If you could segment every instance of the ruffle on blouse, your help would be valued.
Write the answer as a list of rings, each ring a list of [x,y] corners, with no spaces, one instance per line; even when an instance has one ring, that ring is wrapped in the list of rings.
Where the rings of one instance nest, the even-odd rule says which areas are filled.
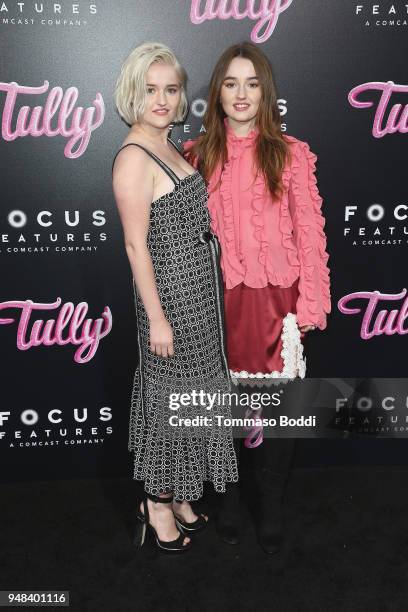
[[[277,272],[269,256],[269,243],[265,223],[265,207],[268,201],[267,195],[265,191],[265,183],[262,173],[258,172],[250,188],[252,213],[251,220],[254,230],[253,234],[259,245],[258,261],[260,266],[256,273],[245,269],[243,253],[236,252],[235,236],[237,224],[234,224],[232,192],[232,169],[235,159],[240,157],[246,148],[253,147],[258,134],[258,129],[252,129],[246,137],[237,137],[226,121],[225,121],[229,161],[225,165],[220,188],[220,195],[222,200],[226,242],[224,247],[230,256],[228,261],[239,261],[243,265],[241,278],[232,278],[232,283],[243,282],[252,287],[265,287],[268,283],[285,287],[290,287],[299,275],[299,263],[296,257],[296,250],[290,240],[291,229],[288,233],[287,240],[295,255],[289,258],[297,267],[285,274]]]
[[[291,172],[287,165],[282,174],[282,182],[284,190],[284,194],[282,196],[280,204],[280,221],[279,226],[282,236],[282,243],[287,252],[288,261],[291,266],[295,267],[298,273],[300,264],[298,257],[298,252],[293,240],[293,223],[289,208],[289,202],[288,195],[291,179]]]
[[[247,147],[252,146],[252,144],[256,139],[258,135],[259,131],[257,127],[253,127],[246,136],[238,136],[231,127],[226,116],[224,122],[227,143],[234,145],[238,145],[238,148]]]
[[[326,326],[326,313],[330,312],[329,270],[327,266],[326,237],[323,230],[325,222],[321,214],[322,199],[319,194],[315,174],[317,157],[310,149],[308,144],[290,136],[284,135],[291,146],[292,154],[292,162],[286,164],[282,176],[284,192],[279,202],[279,229],[281,244],[286,253],[288,264],[282,272],[274,268],[275,263],[272,256],[269,252],[268,229],[265,225],[265,206],[271,202],[266,196],[263,176],[259,173],[250,188],[253,213],[251,219],[255,238],[259,245],[258,259],[260,266],[256,275],[247,271],[242,253],[237,252],[235,236],[236,226],[234,218],[232,174],[233,165],[247,147],[253,146],[258,131],[253,130],[245,137],[239,137],[226,125],[228,160],[223,168],[219,190],[221,210],[217,208],[216,198],[209,198],[208,204],[212,229],[218,236],[223,233],[222,244],[225,262],[229,261],[227,274],[221,261],[228,289],[242,282],[254,287],[263,287],[270,283],[275,286],[289,287],[299,278],[299,297],[297,305],[297,317],[299,326],[313,324],[323,330]],[[211,194],[220,177],[221,169],[217,168],[210,180],[209,189]],[[290,192],[294,198],[295,210],[291,212],[289,197]],[[188,141],[184,144],[185,152],[190,150],[195,141]],[[218,227],[217,216],[222,213],[223,228]],[[307,166],[307,179],[303,172],[305,162]]]
[[[254,213],[251,218],[254,228],[254,236],[258,241],[260,249],[258,259],[266,273],[262,275],[261,283],[255,286],[265,287],[268,283],[274,285],[286,288],[291,286],[299,276],[300,264],[297,255],[297,250],[293,240],[293,226],[289,209],[287,193],[283,194],[280,203],[280,214],[279,227],[282,237],[282,246],[286,249],[288,261],[290,266],[285,273],[277,271],[273,265],[273,260],[269,253],[269,243],[267,233],[265,227],[265,205],[272,205],[266,193],[267,189],[262,173],[258,173],[255,181],[251,187],[252,200],[251,203]],[[290,170],[286,167],[283,173],[282,180],[284,188],[287,192],[290,182]],[[256,284],[250,283],[250,287]]]
[[[232,191],[232,170],[235,160],[241,156],[244,149],[252,146],[256,138],[258,133],[256,129],[251,130],[249,134],[245,137],[236,136],[234,132],[225,120],[228,154],[228,159],[222,171],[219,192],[222,205],[223,219],[224,251],[229,264],[229,280],[227,287],[232,281],[232,286],[245,281],[246,275],[246,269],[243,254],[237,250],[235,235],[235,229],[238,224],[235,222]],[[211,219],[216,219],[216,211],[209,200],[209,210]],[[218,228],[214,225],[213,229],[216,234]]]
[[[326,222],[321,214],[322,199],[318,191],[315,173],[317,157],[310,149],[306,142],[299,142],[299,146],[294,149],[292,169],[292,188],[296,206],[295,215],[297,225],[299,254],[302,262],[299,281],[299,291],[300,295],[297,306],[297,315],[300,326],[313,324],[323,330],[326,326],[326,314],[331,311],[329,282],[328,255],[326,251],[326,237],[323,229]],[[299,155],[301,149],[307,160],[308,168],[307,173],[308,181],[306,186],[302,182],[300,174],[301,162]],[[312,205],[311,211],[308,196],[310,197]],[[304,193],[305,186],[309,193]]]
[[[262,175],[258,172],[254,183],[251,189],[252,191],[252,206],[254,213],[251,218],[251,220],[255,228],[254,234],[260,245],[260,250],[258,258],[259,263],[266,267],[267,256],[269,244],[266,238],[264,223],[264,211],[265,201],[264,180]]]
[[[243,258],[242,254],[237,252],[235,238],[235,228],[232,193],[232,168],[233,162],[239,155],[239,149],[235,146],[229,148],[228,155],[229,159],[225,164],[221,176],[221,182],[219,190],[222,207],[223,217],[224,251],[229,264],[230,272],[229,276],[231,277],[234,284],[241,282],[245,274],[245,267],[242,262]],[[213,206],[209,203],[209,211],[212,219],[216,219],[216,211]],[[217,228],[213,227],[215,234]]]

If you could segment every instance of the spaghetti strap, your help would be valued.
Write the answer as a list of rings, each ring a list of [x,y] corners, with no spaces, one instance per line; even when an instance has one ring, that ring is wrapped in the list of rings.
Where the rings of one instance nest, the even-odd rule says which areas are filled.
[[[170,144],[174,147],[179,154],[183,157],[183,155],[181,151],[178,146],[173,142],[171,138],[169,138],[167,139]]]
[[[125,147],[133,145],[138,147],[145,151],[147,155],[156,161],[156,162],[169,177],[174,183],[176,185],[180,184],[180,179],[163,161],[150,151],[143,146],[137,143],[128,143],[120,148],[116,154],[113,160],[112,167],[112,173],[116,158],[120,151]]]

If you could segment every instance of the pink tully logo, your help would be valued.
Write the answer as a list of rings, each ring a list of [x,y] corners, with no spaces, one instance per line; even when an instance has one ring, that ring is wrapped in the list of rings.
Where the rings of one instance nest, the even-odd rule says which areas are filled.
[[[364,109],[373,107],[376,103],[376,108],[373,123],[372,133],[374,137],[380,138],[388,134],[399,132],[404,134],[408,132],[408,104],[403,105],[399,103],[391,105],[391,100],[393,93],[408,93],[408,85],[399,85],[391,81],[385,82],[369,82],[359,85],[351,90],[348,95],[349,104],[358,109]],[[373,91],[380,91],[381,95],[377,103],[370,101],[364,101],[357,99],[360,94]]]
[[[225,20],[231,19],[240,20],[247,18],[257,22],[251,32],[251,40],[255,43],[262,43],[269,39],[274,31],[280,15],[292,4],[293,0],[247,0],[243,2],[240,0],[192,0],[191,5],[190,18],[192,23],[197,25],[203,23],[204,21],[216,19]]]
[[[26,350],[40,345],[49,346],[56,344],[61,346],[70,344],[78,346],[73,359],[80,364],[88,362],[94,357],[100,341],[104,337],[112,330],[112,313],[107,305],[101,316],[94,321],[90,318],[85,319],[89,305],[85,302],[81,302],[76,306],[70,302],[63,304],[56,319],[49,319],[45,322],[41,319],[37,319],[32,322],[31,331],[27,331],[32,313],[39,310],[56,310],[60,305],[62,299],[58,297],[54,303],[37,303],[30,300],[13,300],[0,303],[0,310],[11,308],[20,308],[20,316],[17,328],[17,347],[21,350]],[[0,318],[0,325],[11,324],[15,322],[15,318]]]
[[[364,308],[358,307],[350,307],[349,303],[355,300],[366,300],[360,333],[360,337],[365,340],[370,340],[373,336],[386,335],[392,335],[396,334],[403,335],[408,334],[408,327],[404,327],[405,322],[408,318],[408,297],[406,298],[407,289],[404,288],[400,293],[392,294],[388,294],[377,291],[361,291],[348,294],[341,298],[338,302],[338,308],[343,314],[350,315],[360,314]],[[395,302],[400,300],[404,300],[399,307],[390,310],[386,309],[382,309],[375,313],[381,302]]]
[[[16,101],[21,101],[21,96],[28,95],[41,95],[48,91],[49,82],[45,80],[43,85],[37,87],[23,86],[15,82],[0,82],[0,90],[7,93],[2,115],[2,138],[7,141],[12,141],[20,137],[31,136],[35,137],[44,136],[52,137],[60,135],[68,139],[64,151],[66,158],[78,158],[84,153],[89,143],[92,131],[99,127],[104,120],[105,110],[102,94],[97,93],[92,106],[85,109],[81,106],[75,107],[79,93],[77,87],[69,87],[64,93],[61,87],[53,87],[49,92],[44,106],[39,105],[32,108],[26,105],[20,108],[13,128]],[[51,125],[55,116],[54,127]],[[73,147],[78,144],[76,151]]]

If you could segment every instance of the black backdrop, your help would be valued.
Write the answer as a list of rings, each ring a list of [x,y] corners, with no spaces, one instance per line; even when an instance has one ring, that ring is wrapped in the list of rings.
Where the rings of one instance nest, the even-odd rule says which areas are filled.
[[[0,222],[2,277],[0,293],[2,386],[0,417],[1,480],[35,479],[129,473],[127,434],[131,384],[136,361],[136,334],[131,275],[111,187],[111,162],[127,131],[113,107],[113,89],[122,62],[133,47],[147,40],[162,41],[174,50],[189,74],[188,94],[193,106],[184,126],[175,127],[172,138],[180,142],[199,133],[207,83],[215,60],[226,46],[247,39],[260,19],[219,19],[219,10],[237,5],[240,11],[281,10],[271,35],[259,43],[273,64],[285,131],[308,142],[318,157],[318,186],[323,197],[332,282],[333,310],[327,330],[309,337],[308,375],[330,377],[405,377],[405,336],[403,332],[361,338],[362,313],[347,316],[339,311],[337,301],[346,295],[366,290],[395,295],[407,286],[405,268],[408,222],[393,216],[394,207],[407,204],[405,183],[406,143],[402,114],[408,101],[408,86],[392,93],[381,124],[385,128],[393,105],[397,104],[399,126],[378,138],[372,134],[381,92],[370,87],[390,81],[401,86],[406,82],[405,56],[408,12],[404,1],[363,2],[326,0],[195,2],[200,15],[212,6],[218,17],[195,24],[191,21],[192,0],[132,0],[84,2],[7,2],[3,3],[0,12],[2,138],[0,144],[2,199]],[[85,304],[85,318],[100,319],[105,308],[113,328],[100,340],[93,358],[81,364],[74,357],[84,325],[62,331],[60,340],[23,349],[21,342],[30,338],[35,320],[56,319],[65,303]],[[362,440],[353,442],[300,441],[299,463],[406,462],[404,440]],[[44,133],[44,113],[40,111],[39,132],[25,135],[17,116],[22,107],[44,106],[52,89],[67,98],[67,88],[74,88],[73,107],[65,120],[59,106]],[[95,100],[99,100],[100,125],[91,131],[88,144],[77,158],[65,153],[75,108],[94,109],[89,121],[95,123],[98,115]],[[21,308],[8,302],[31,301],[40,305],[30,316],[25,334],[21,328]],[[42,94],[18,93],[14,109],[10,108],[10,83],[37,89],[47,83]],[[367,84],[357,99],[374,103],[370,108],[356,108],[349,100],[349,91],[362,84]],[[375,223],[367,218],[366,211],[374,203],[383,207],[384,217]],[[382,303],[381,308],[402,308],[402,300]],[[356,206],[349,221],[345,221],[346,206]],[[355,299],[351,305],[365,309],[365,299]],[[43,305],[55,303],[49,311]],[[368,244],[376,239],[385,243]]]

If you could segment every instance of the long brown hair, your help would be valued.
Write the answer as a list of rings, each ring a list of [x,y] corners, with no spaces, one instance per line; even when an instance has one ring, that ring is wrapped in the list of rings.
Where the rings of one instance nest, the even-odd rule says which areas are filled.
[[[256,125],[259,133],[256,144],[256,158],[257,168],[262,172],[267,186],[272,196],[278,197],[282,192],[282,172],[289,154],[289,150],[281,131],[281,121],[271,65],[265,55],[255,44],[248,42],[244,42],[234,45],[225,50],[219,59],[214,69],[210,83],[207,108],[203,122],[206,132],[200,136],[190,153],[189,160],[198,159],[203,177],[208,183],[219,162],[223,168],[227,160],[227,150],[224,120],[226,116],[221,104],[220,98],[221,88],[230,63],[236,57],[241,57],[249,60],[253,63],[262,91],[261,99],[256,118]]]

